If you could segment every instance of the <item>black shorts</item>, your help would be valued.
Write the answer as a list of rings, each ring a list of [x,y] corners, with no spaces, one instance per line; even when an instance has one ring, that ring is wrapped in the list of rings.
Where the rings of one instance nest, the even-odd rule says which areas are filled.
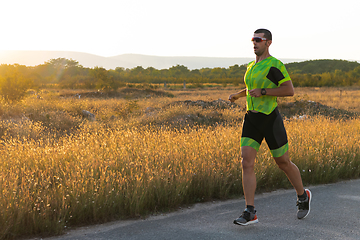
[[[245,117],[243,123],[241,142],[241,146],[248,146],[252,147],[258,151],[261,144],[264,138],[271,152],[272,156],[279,157],[283,155],[288,149],[288,143],[287,136],[283,121],[277,107],[276,109],[268,115],[261,113],[256,113],[249,111],[245,114]]]

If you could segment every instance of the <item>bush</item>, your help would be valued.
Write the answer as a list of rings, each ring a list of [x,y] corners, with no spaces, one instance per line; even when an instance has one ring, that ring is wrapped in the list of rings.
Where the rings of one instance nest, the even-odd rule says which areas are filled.
[[[5,101],[9,102],[18,101],[22,99],[26,94],[26,91],[32,87],[33,85],[33,80],[25,78],[18,70],[16,66],[11,66],[3,77],[0,77],[0,94],[4,99]]]

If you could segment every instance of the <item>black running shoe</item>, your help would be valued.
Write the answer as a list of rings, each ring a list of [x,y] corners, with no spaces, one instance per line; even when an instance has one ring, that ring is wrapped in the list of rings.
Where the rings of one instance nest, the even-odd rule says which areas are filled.
[[[307,196],[306,200],[302,201],[298,199],[297,202],[298,209],[297,216],[298,219],[302,219],[306,217],[310,212],[310,205],[312,198],[312,194],[310,190],[306,189],[305,189]]]
[[[256,211],[252,212],[251,212],[246,208],[240,217],[234,220],[234,224],[242,225],[244,226],[256,223],[258,223],[258,219],[256,213]]]

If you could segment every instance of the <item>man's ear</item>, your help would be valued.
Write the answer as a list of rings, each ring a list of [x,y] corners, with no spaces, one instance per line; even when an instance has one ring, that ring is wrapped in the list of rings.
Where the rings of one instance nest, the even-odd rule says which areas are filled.
[[[272,41],[273,40],[267,40],[266,42],[266,46],[269,47],[271,45]]]

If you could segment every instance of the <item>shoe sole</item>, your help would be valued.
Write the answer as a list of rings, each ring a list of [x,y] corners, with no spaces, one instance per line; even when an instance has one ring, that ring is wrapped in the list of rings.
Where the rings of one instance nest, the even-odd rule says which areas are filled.
[[[311,203],[310,205],[312,198],[312,194],[310,190],[309,189],[305,189],[305,190],[308,194],[309,200],[309,209],[306,215],[302,218],[300,219],[304,219],[305,218],[309,215],[311,207],[310,209],[310,207]]]
[[[249,221],[245,223],[241,223],[236,221],[237,220],[234,220],[234,224],[240,225],[243,226],[251,225],[252,224],[260,222],[257,220],[259,219],[254,219],[256,220]]]

